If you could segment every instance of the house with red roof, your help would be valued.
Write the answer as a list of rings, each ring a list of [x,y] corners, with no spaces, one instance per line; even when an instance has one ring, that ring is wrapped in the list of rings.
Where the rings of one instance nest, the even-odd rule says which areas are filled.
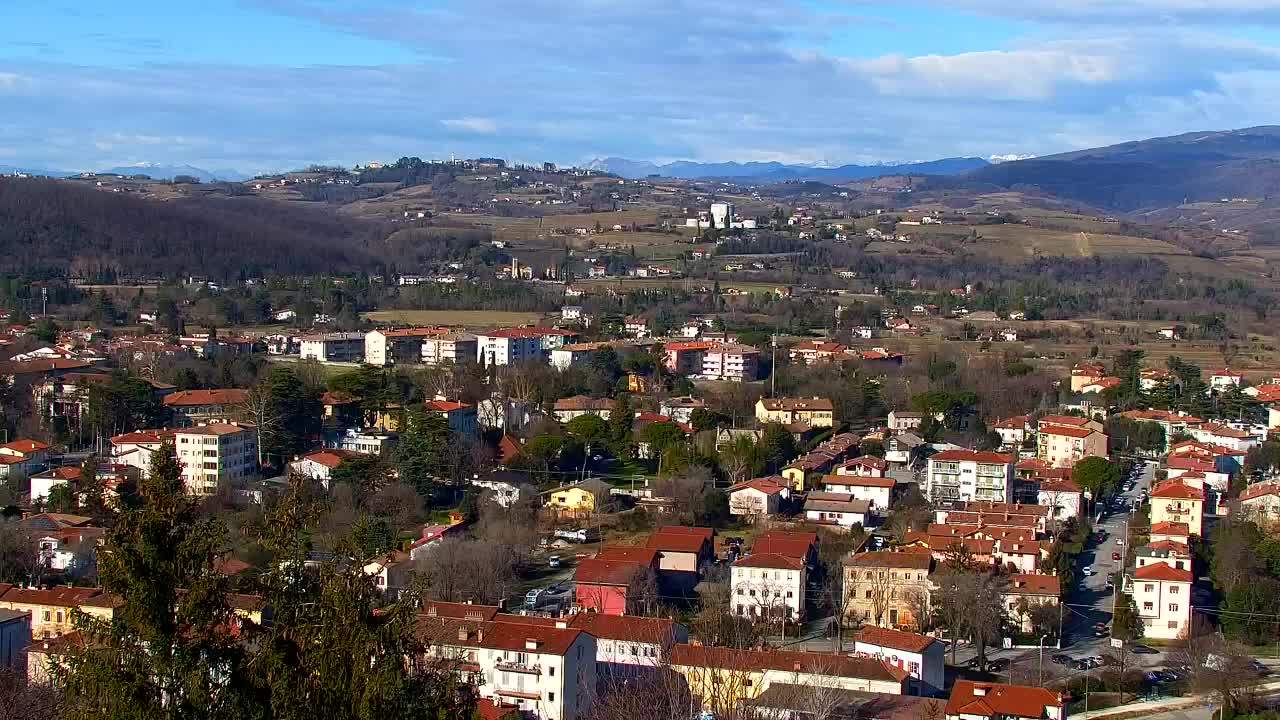
[[[1258,523],[1270,526],[1280,519],[1280,481],[1267,481],[1250,485],[1241,492],[1238,498],[1241,513]]]
[[[575,605],[580,611],[614,615],[636,614],[645,602],[653,602],[657,596],[656,573],[657,552],[650,549],[640,549],[636,553],[624,554],[613,554],[602,552],[597,557],[581,559],[578,563],[574,572],[575,592]]]
[[[1057,576],[1041,574],[1033,571],[1010,574],[1002,594],[1007,615],[1019,625],[1023,632],[1031,632],[1033,628],[1031,612],[1033,608],[1044,606],[1058,608],[1062,593],[1060,580]]]
[[[247,389],[200,389],[173,392],[163,397],[162,402],[172,413],[174,421],[177,425],[186,426],[210,422],[228,422],[242,416],[249,393]]]
[[[754,521],[777,514],[782,502],[790,498],[791,489],[786,479],[780,476],[770,476],[751,479],[728,488],[730,515]]]
[[[656,551],[658,556],[657,570],[659,583],[664,594],[671,595],[690,594],[704,571],[715,560],[714,539],[715,531],[711,528],[680,526],[664,526],[653,532],[646,543],[647,547]]]
[[[318,481],[324,489],[328,490],[333,473],[340,465],[349,460],[367,456],[363,453],[347,450],[326,448],[313,451],[299,457],[289,464],[291,470],[301,475]]]
[[[844,357],[848,348],[842,344],[828,341],[812,340],[804,340],[792,346],[789,350],[790,359],[795,362],[811,365],[827,362]]]
[[[977,720],[981,718],[992,720],[1065,720],[1067,698],[1054,691],[1037,687],[966,680],[958,680],[954,685],[943,712],[946,720]]]
[[[884,514],[892,504],[894,493],[897,485],[895,480],[891,477],[863,474],[839,473],[823,476],[822,487],[827,492],[848,494],[856,499],[868,502],[870,512]]]
[[[1143,621],[1145,637],[1162,639],[1177,639],[1190,630],[1192,603],[1192,572],[1188,569],[1178,569],[1166,562],[1153,562],[1134,569],[1127,583],[1139,614]]]
[[[854,637],[854,655],[879,659],[891,666],[907,672],[914,679],[919,695],[931,695],[941,691],[945,686],[945,645],[932,636],[869,625],[865,625]]]
[[[1149,535],[1151,542],[1166,540],[1177,542],[1185,545],[1189,545],[1190,529],[1188,523],[1163,521],[1165,522],[1152,523]]]
[[[1261,443],[1264,438],[1260,433],[1231,426],[1222,423],[1210,422],[1197,425],[1189,428],[1189,432],[1195,439],[1205,443],[1227,447],[1233,450],[1246,452],[1253,447]]]
[[[437,396],[431,400],[424,402],[423,407],[426,412],[444,417],[448,423],[450,430],[463,438],[472,438],[478,433],[477,412],[474,405],[447,399],[443,396]]]
[[[1202,535],[1205,503],[1205,494],[1202,481],[1179,478],[1158,483],[1150,493],[1150,518],[1153,525],[1164,522],[1186,523],[1192,535]]]
[[[1101,424],[1094,420],[1065,416],[1047,416],[1040,419],[1037,432],[1037,457],[1055,467],[1072,467],[1078,462],[1086,457],[1095,456],[1106,458],[1108,454],[1108,437],[1102,430]]]

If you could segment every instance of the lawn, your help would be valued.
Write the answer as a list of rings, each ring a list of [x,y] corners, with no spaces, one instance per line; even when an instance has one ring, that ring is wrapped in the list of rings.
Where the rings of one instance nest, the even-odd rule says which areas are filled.
[[[498,311],[480,310],[387,310],[364,313],[364,317],[371,322],[418,326],[457,326],[477,328],[484,328],[498,326],[509,326],[538,323],[543,317],[541,313],[531,312]]]

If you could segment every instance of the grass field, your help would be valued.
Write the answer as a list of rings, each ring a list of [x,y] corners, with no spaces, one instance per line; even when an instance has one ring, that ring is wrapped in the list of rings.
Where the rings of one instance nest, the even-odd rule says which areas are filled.
[[[713,286],[715,281],[701,278],[640,279],[626,278],[616,278],[612,279],[575,280],[573,284],[575,288],[590,289],[614,288],[623,292],[629,292],[641,289],[668,287],[684,287],[686,283],[690,289]],[[721,290],[734,289],[744,292],[771,292],[780,287],[785,287],[785,284],[766,282],[740,281],[730,281],[720,280]]]
[[[508,326],[538,323],[543,315],[535,312],[518,312],[475,310],[387,310],[364,313],[365,318],[376,323],[391,323],[418,326],[455,326],[479,328],[483,327]]]
[[[1074,257],[1142,255],[1189,256],[1187,250],[1159,240],[1101,233],[1071,232],[1042,229],[1013,224],[977,227],[981,240],[970,246],[980,253],[997,256],[1012,261],[1031,258],[1040,255]]]

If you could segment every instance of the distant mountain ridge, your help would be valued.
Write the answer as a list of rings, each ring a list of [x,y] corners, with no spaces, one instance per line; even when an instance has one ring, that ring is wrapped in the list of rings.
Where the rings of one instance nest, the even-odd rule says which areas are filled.
[[[226,181],[237,182],[249,179],[251,176],[232,169],[223,169],[207,170],[189,165],[166,165],[155,163],[142,163],[133,165],[119,166],[101,172],[106,173],[124,175],[145,175],[156,180],[171,180],[178,176],[186,176],[198,178],[202,182]]]
[[[957,178],[940,178],[934,185],[944,186],[964,183],[1008,188],[1033,187],[1047,194],[1111,210],[1131,212],[1177,206],[1185,202],[1217,201],[1223,198],[1265,198],[1280,193],[1280,126],[1264,126],[1234,130],[1195,132],[991,165]]]
[[[678,161],[660,165],[652,162],[610,157],[592,161],[588,167],[632,179],[637,179],[653,175],[683,179],[707,179],[720,178],[771,182],[800,181],[845,182],[895,174],[952,175],[969,172],[990,165],[986,159],[973,157],[957,157],[924,162],[866,165],[852,164],[831,168],[768,162],[748,162],[702,163],[690,161]]]

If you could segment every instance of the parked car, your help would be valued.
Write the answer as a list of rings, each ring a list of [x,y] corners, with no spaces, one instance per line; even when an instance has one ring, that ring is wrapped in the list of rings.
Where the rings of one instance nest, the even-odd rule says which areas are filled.
[[[558,555],[551,555],[548,559],[548,566],[553,569],[560,568],[562,564],[562,558]]]
[[[1121,558],[1119,552],[1113,551],[1111,555],[1112,560],[1115,561],[1119,561]]]
[[[1129,651],[1136,654],[1159,654],[1160,651],[1145,645],[1139,644],[1136,644],[1129,646]]]
[[[1064,653],[1056,653],[1051,656],[1051,661],[1055,664],[1066,665],[1072,662],[1072,658]]]
[[[1091,566],[1085,566],[1082,570],[1083,576],[1092,576],[1093,571]]]

